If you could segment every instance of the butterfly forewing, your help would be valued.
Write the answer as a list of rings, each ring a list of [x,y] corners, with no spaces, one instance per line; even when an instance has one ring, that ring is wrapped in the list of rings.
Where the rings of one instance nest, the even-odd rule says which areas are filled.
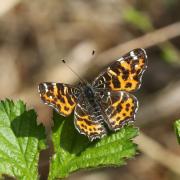
[[[119,129],[126,123],[130,121],[134,121],[135,115],[137,111],[138,107],[138,102],[136,98],[132,95],[126,92],[122,91],[120,92],[109,92],[102,95],[104,97],[101,97],[101,105],[104,112],[107,117],[106,120],[107,118],[106,122],[111,130],[115,131]]]
[[[88,108],[81,100],[77,105],[75,109],[75,114],[74,123],[77,130],[82,134],[86,135],[92,141],[94,139],[99,139],[105,135],[106,135],[106,131],[105,127],[104,127],[102,122],[98,121],[94,121],[92,118],[92,113],[91,115],[87,109]]]
[[[62,115],[65,116],[67,116],[71,114],[77,102],[77,99],[80,93],[80,90],[77,88],[66,84],[58,83],[50,83],[47,82],[39,84],[38,88],[39,90],[40,96],[44,103],[49,105],[50,106],[51,106]]]
[[[140,86],[143,73],[147,67],[147,57],[146,53],[144,49],[135,49],[120,58],[113,63],[104,71],[97,77],[93,83],[94,88],[113,90],[114,91],[118,91],[123,90],[129,92],[137,90]]]

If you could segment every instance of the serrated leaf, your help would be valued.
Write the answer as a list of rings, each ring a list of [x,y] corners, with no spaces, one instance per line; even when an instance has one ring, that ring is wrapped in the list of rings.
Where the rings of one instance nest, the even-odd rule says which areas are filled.
[[[130,140],[138,134],[138,129],[130,125],[126,126],[119,131],[105,137],[99,141],[91,142],[85,136],[78,133],[74,126],[73,121],[73,116],[66,118],[64,118],[56,113],[54,113],[54,126],[52,136],[54,147],[55,154],[53,156],[51,162],[49,178],[51,180],[58,178],[63,178],[68,176],[72,172],[82,169],[103,167],[110,166],[119,166],[125,164],[125,159],[132,157],[136,154],[136,145]]]
[[[38,126],[36,121],[37,117],[36,113],[32,110],[27,111],[25,104],[21,101],[14,102],[9,100],[5,100],[0,102],[0,177],[3,173],[21,180],[34,180],[38,179],[38,164],[39,154],[40,150],[45,147],[45,130],[42,125]]]
[[[179,143],[180,145],[180,120],[177,120],[174,124],[174,126],[177,137]]]

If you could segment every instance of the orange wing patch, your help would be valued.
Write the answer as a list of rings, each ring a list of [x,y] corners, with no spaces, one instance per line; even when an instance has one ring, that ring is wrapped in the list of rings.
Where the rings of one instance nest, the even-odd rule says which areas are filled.
[[[133,121],[138,108],[138,102],[136,98],[132,95],[126,92],[122,92],[118,94],[117,93],[113,93],[110,95],[108,97],[106,101],[107,102],[102,102],[103,105],[105,110],[105,114],[106,114],[108,118],[108,122],[107,123],[110,129],[114,130],[115,131],[119,129],[126,123],[130,121]]]
[[[135,49],[124,56],[112,64],[111,63],[110,67],[96,78],[93,84],[96,88],[102,88],[111,90],[118,91],[122,90],[130,92],[138,89],[140,86],[143,73],[147,67],[147,56],[144,49]]]
[[[78,91],[77,89],[64,84],[58,83],[42,83],[40,84],[39,85],[39,90],[40,96],[44,103],[49,105],[50,106],[51,106],[61,114],[61,115],[66,116],[70,115],[74,109],[74,108],[76,104]]]
[[[106,130],[101,122],[97,121],[94,121],[91,116],[87,114],[87,111],[83,108],[82,108],[80,104],[77,104],[75,111],[75,116],[74,123],[77,130],[82,134],[86,135],[92,142],[95,139],[97,139],[101,138],[106,135]]]

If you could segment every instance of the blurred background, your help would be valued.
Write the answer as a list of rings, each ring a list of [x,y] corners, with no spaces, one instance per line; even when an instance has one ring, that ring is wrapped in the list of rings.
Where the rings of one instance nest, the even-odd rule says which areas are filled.
[[[143,82],[140,90],[134,94],[138,97],[140,106],[136,120],[136,125],[140,128],[141,134],[136,138],[136,142],[139,146],[139,154],[133,160],[128,160],[127,165],[117,168],[107,168],[90,171],[82,171],[77,173],[73,173],[68,179],[73,180],[136,180],[180,180],[180,147],[177,142],[173,127],[173,122],[180,117],[180,10],[180,0],[154,0],[150,1],[142,0],[96,0],[92,1],[84,0],[78,0],[74,1],[70,0],[30,0],[0,0],[0,83],[1,87],[0,94],[0,99],[11,98],[15,100],[20,99],[24,100],[27,104],[28,108],[35,108],[38,114],[38,121],[44,123],[48,128],[52,124],[51,119],[52,109],[41,103],[36,86],[42,81],[62,82],[72,84],[76,84],[79,80],[70,70],[61,63],[60,59],[65,59],[74,70],[81,76],[91,81],[110,63],[125,53],[135,48],[141,47],[146,49],[148,57],[148,68],[143,77]],[[41,175],[41,179],[46,179],[48,170],[48,160],[51,153],[50,149],[41,153],[39,169]],[[94,49],[96,51],[95,56],[91,56]]]

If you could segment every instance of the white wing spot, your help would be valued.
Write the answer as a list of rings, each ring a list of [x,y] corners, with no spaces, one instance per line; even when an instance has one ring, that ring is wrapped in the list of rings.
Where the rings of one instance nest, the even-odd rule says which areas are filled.
[[[125,59],[122,57],[120,58],[116,61],[121,61]]]
[[[117,60],[118,61],[123,61],[124,58],[122,57]]]
[[[145,50],[142,48],[141,49],[144,53],[146,59],[147,59],[147,55]]]
[[[40,87],[38,85],[38,91],[40,94],[41,97]]]
[[[45,92],[48,92],[48,87],[46,83],[43,83],[43,84],[45,88]]]
[[[133,60],[137,60],[138,58],[139,57],[135,56],[134,55]]]
[[[136,56],[134,53],[134,51],[131,51],[130,54],[131,57]]]
[[[130,55],[133,59],[133,60],[137,60],[138,58],[135,54],[133,50],[132,52],[131,50]]]
[[[123,64],[125,61],[123,60],[119,63]]]

